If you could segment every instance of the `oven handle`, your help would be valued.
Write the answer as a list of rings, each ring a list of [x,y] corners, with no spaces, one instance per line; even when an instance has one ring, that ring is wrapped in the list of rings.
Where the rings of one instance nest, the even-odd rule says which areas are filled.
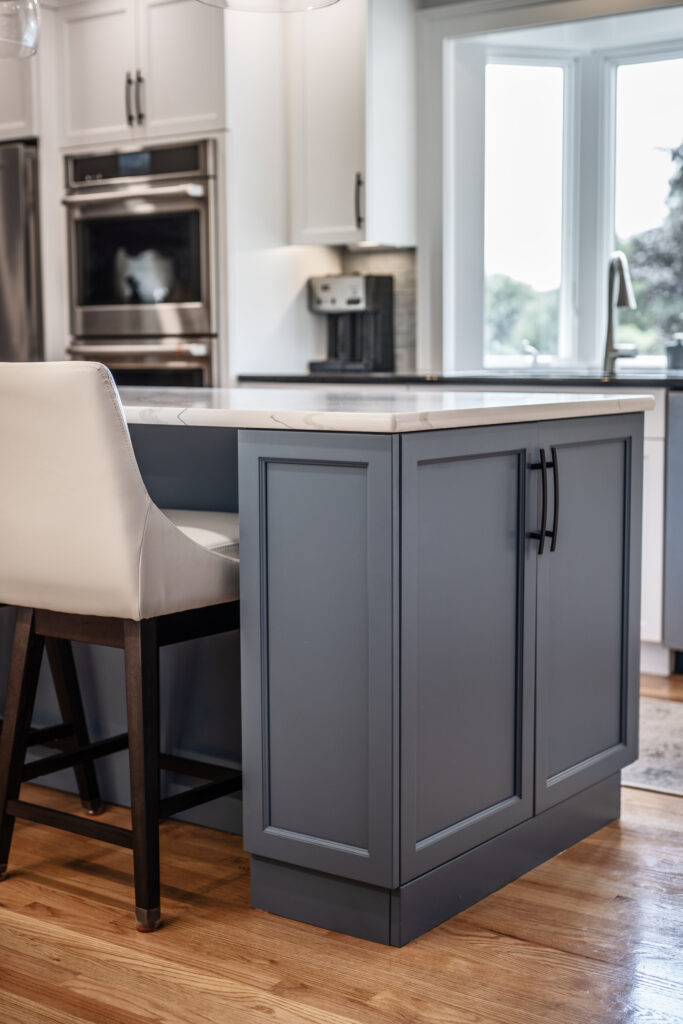
[[[169,342],[164,344],[119,344],[115,345],[74,343],[68,346],[67,353],[71,355],[91,355],[110,358],[120,355],[145,355],[152,354],[164,357],[183,354],[201,358],[209,355],[209,345],[202,342],[183,342],[177,343]]]
[[[206,197],[205,185],[194,183],[184,185],[164,186],[145,190],[125,191],[112,191],[65,196],[62,201],[66,205],[75,205],[92,204],[132,199],[153,199],[158,196],[182,196],[197,199]]]

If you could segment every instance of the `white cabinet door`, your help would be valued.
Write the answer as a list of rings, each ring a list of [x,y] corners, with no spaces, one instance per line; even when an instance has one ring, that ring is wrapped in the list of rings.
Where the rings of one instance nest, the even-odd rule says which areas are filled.
[[[363,240],[363,188],[358,183],[358,174],[364,181],[366,170],[366,0],[345,0],[340,4],[291,18],[289,48],[291,74],[290,89],[292,243],[341,244]]]
[[[143,78],[140,95],[144,134],[155,136],[187,132],[205,133],[225,128],[224,33],[224,15],[222,10],[189,0],[138,0],[138,60],[137,67]]]
[[[644,444],[643,505],[641,620],[641,641],[660,644],[662,639],[664,527],[665,457],[665,439],[646,439]]]
[[[0,140],[17,139],[37,134],[34,111],[34,103],[33,60],[9,60],[0,61]]]
[[[135,74],[135,13],[134,0],[94,0],[66,8],[60,12],[63,141],[66,146],[134,138],[137,128],[128,123],[128,112],[134,117],[134,99],[132,87],[127,87],[127,76]]]

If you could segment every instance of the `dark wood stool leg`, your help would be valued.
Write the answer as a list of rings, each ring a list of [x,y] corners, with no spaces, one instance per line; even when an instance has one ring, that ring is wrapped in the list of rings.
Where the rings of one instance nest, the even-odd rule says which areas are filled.
[[[144,620],[140,622],[126,621],[124,625],[124,640],[129,748],[136,915],[136,923],[139,931],[153,931],[160,921],[159,816],[159,657],[156,620]]]
[[[67,640],[55,638],[46,638],[45,645],[63,722],[72,725],[75,735],[64,742],[64,750],[72,750],[87,747],[90,742],[71,643]],[[100,796],[94,763],[88,761],[74,767],[78,789],[83,808],[90,814],[95,815],[100,814],[104,809]]]
[[[6,812],[8,800],[17,800],[19,793],[44,644],[43,638],[36,635],[34,628],[34,612],[30,609],[18,609],[11,658],[3,725],[0,737],[0,878],[5,878],[14,827],[15,818]]]

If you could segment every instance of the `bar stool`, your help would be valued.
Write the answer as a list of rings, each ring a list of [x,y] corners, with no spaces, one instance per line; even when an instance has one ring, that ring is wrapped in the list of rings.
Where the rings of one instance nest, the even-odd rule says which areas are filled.
[[[70,644],[55,638],[49,638],[44,642],[61,716],[63,722],[50,726],[29,730],[27,746],[53,746],[69,752],[89,745],[89,736]],[[104,809],[100,796],[98,783],[93,763],[88,761],[74,766],[76,781],[83,809],[89,815],[100,815]],[[0,717],[0,734],[2,729],[2,717]]]
[[[159,823],[164,817],[241,789],[241,771],[159,753],[159,647],[239,628],[239,526],[236,514],[159,509],[151,499],[140,476],[116,388],[108,369],[97,363],[0,363],[0,602],[18,607],[0,746],[0,876],[5,878],[15,820],[21,818],[133,849],[136,924],[139,931],[153,931],[160,922]],[[129,747],[132,829],[124,829],[102,821],[64,813],[19,799],[21,782],[72,766],[78,769],[81,798],[100,810],[93,761]],[[128,733],[93,743],[89,742],[71,647],[71,640],[124,648]],[[64,719],[58,739],[69,741],[60,752],[25,764],[26,746],[51,736],[30,731],[39,671],[44,647],[48,653]],[[206,780],[194,789],[160,800],[160,767]]]

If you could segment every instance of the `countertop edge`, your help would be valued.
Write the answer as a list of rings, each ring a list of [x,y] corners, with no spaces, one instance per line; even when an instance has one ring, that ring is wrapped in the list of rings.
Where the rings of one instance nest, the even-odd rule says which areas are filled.
[[[522,406],[504,405],[485,408],[404,412],[386,412],[329,410],[307,411],[268,409],[241,410],[191,407],[178,405],[161,406],[133,404],[126,405],[125,393],[122,400],[125,417],[130,425],[170,425],[303,431],[391,434],[515,423],[577,418],[646,411],[655,407],[653,396],[642,395],[586,397],[583,401],[562,403],[545,402],[539,395],[539,402]]]

